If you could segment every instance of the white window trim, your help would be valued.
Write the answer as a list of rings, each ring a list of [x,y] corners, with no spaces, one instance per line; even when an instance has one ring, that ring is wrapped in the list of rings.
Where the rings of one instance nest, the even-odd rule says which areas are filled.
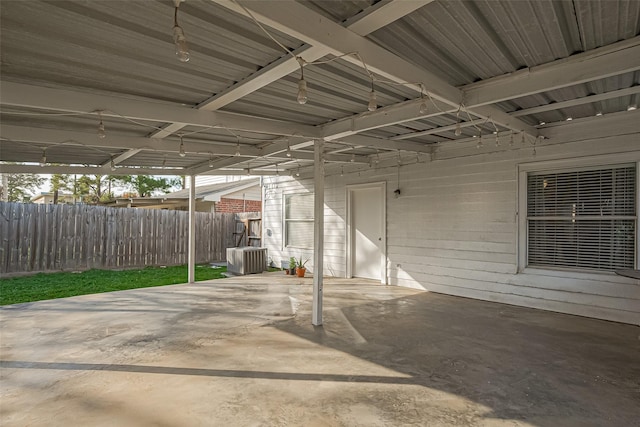
[[[292,249],[303,250],[314,250],[313,240],[310,247],[303,247],[299,246],[287,245],[287,223],[288,221],[286,217],[286,206],[287,198],[291,196],[300,195],[306,195],[314,197],[314,193],[310,192],[293,191],[284,193],[282,195],[282,250]],[[295,220],[293,221],[305,222],[309,222],[314,223],[315,217],[310,220]]]
[[[614,154],[545,161],[522,163],[517,166],[518,178],[518,188],[517,197],[518,209],[516,213],[517,220],[516,224],[517,244],[517,273],[530,273],[542,270],[549,270],[560,271],[570,274],[585,274],[579,270],[554,268],[532,267],[527,267],[527,177],[529,172],[543,172],[547,170],[566,170],[596,167],[604,167],[631,164],[636,164],[636,212],[640,217],[640,152],[615,153]],[[635,268],[640,270],[640,231],[640,218],[636,225],[636,241]],[[587,274],[615,275],[615,272],[594,271]]]

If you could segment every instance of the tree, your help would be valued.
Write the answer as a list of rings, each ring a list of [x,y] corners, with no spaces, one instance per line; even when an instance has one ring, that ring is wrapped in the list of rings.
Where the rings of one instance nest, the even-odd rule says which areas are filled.
[[[8,201],[13,202],[28,202],[38,188],[44,184],[45,179],[39,175],[35,174],[22,173],[24,174],[8,174],[7,184],[8,190]]]
[[[61,174],[52,174],[50,181],[51,185],[50,187],[50,191],[53,192],[53,203],[56,204],[58,203],[59,192],[64,190],[71,191],[73,190],[73,178],[71,175]]]
[[[160,178],[152,176],[142,175],[134,175],[132,176],[122,176],[115,178],[117,182],[138,194],[139,197],[148,197],[158,193],[165,193],[177,187],[181,187],[181,181],[179,177],[173,178]]]

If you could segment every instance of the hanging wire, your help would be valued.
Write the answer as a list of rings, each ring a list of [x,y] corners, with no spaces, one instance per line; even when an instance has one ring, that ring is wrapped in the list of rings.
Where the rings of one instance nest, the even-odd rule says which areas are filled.
[[[280,42],[266,30],[263,26],[254,16],[249,9],[240,3],[234,0],[234,4],[235,3],[240,6],[261,30],[273,41],[288,54],[292,56],[295,60],[296,57],[294,53]]]

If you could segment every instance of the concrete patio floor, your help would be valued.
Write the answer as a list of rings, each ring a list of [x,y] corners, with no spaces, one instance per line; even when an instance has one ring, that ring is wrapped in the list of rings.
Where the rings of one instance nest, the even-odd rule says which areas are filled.
[[[640,426],[640,327],[393,287],[385,287],[364,280],[325,280],[325,326],[314,328],[310,323],[311,282],[274,273],[229,279],[77,297],[3,307],[1,311],[1,358],[0,425],[7,426],[474,426]]]

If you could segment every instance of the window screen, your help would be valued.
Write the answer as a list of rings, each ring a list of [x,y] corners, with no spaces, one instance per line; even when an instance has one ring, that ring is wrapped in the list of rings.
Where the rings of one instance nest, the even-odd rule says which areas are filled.
[[[313,249],[314,225],[314,198],[313,194],[292,194],[290,195],[285,195],[285,247],[306,248]]]
[[[635,267],[635,241],[637,223],[636,200],[636,170],[634,166],[621,166],[587,170],[545,173],[529,173],[527,184],[528,265],[612,270]]]

